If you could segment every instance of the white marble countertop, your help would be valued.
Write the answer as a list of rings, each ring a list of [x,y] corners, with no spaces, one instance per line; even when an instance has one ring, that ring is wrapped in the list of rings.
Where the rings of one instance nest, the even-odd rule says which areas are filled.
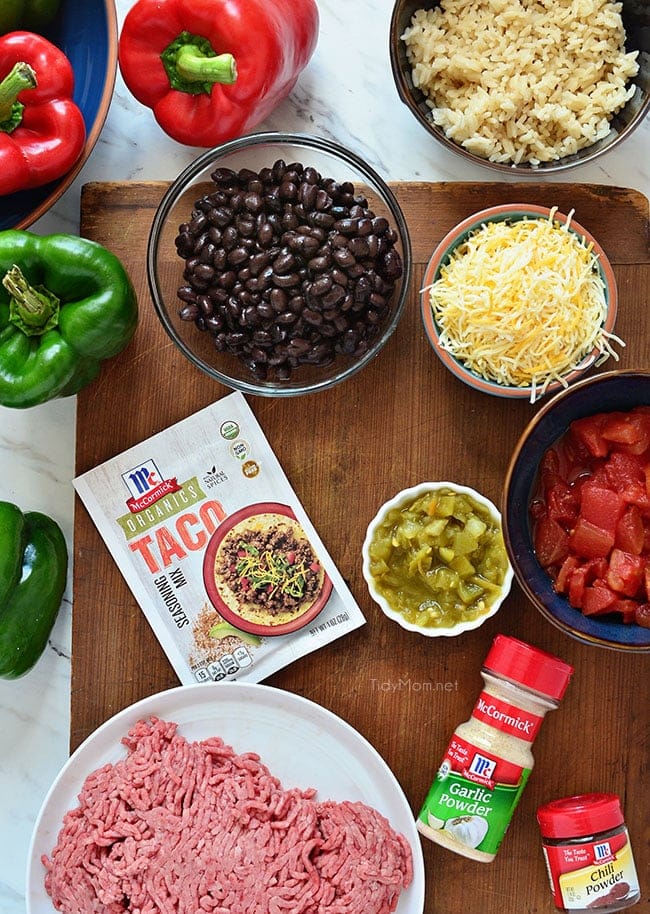
[[[353,4],[332,0],[320,0],[321,28],[318,48],[293,93],[259,129],[279,129],[315,133],[335,140],[362,155],[386,180],[485,181],[510,179],[483,167],[474,167],[433,142],[400,102],[391,77],[387,40],[392,0],[358,0]],[[29,674],[16,682],[0,681],[0,910],[5,914],[24,913],[25,870],[32,828],[45,794],[68,756],[70,686],[71,574],[64,602],[44,655]],[[13,501],[26,510],[41,510],[57,519],[65,532],[72,555],[75,397],[23,411],[0,408],[0,499]],[[107,180],[171,180],[201,151],[181,146],[162,134],[150,113],[133,99],[118,74],[113,101],[98,144],[72,187],[49,213],[30,228],[41,235],[54,231],[79,232],[80,189],[85,182]],[[560,173],[554,180],[626,186],[650,195],[650,117],[622,145],[588,165]],[[117,0],[118,23],[120,27],[132,0]],[[349,51],[341,53],[342,38]]]

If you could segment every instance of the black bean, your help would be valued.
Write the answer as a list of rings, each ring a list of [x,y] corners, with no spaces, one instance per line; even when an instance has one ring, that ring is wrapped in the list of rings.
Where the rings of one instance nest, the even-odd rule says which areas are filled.
[[[194,321],[199,315],[200,311],[196,304],[188,303],[182,307],[179,313],[180,318],[185,321]]]
[[[248,251],[243,247],[235,247],[228,253],[227,260],[230,265],[235,266],[240,265],[249,258]]]
[[[286,273],[292,270],[296,263],[296,257],[290,252],[285,250],[280,252],[277,257],[273,261],[273,268],[276,273]]]
[[[299,285],[299,277],[297,273],[281,274],[276,274],[274,271],[272,278],[272,283],[277,287],[284,289],[290,289]]]
[[[212,301],[209,296],[205,295],[199,295],[196,300],[196,303],[200,309],[203,315],[207,317],[211,315],[214,309],[214,305]]]
[[[303,296],[299,294],[300,295],[294,295],[289,299],[287,304],[289,309],[290,310],[299,315],[301,313],[305,303]]]
[[[281,312],[285,310],[289,299],[286,293],[282,288],[274,287],[270,293],[269,302],[274,311]]]
[[[237,280],[236,274],[234,270],[227,270],[220,275],[218,279],[218,283],[222,288],[227,290],[231,290],[235,284]]]
[[[294,337],[288,344],[287,349],[288,354],[293,355],[298,355],[298,356],[306,354],[311,349],[311,343],[306,339],[298,337]]]
[[[214,225],[223,228],[231,223],[233,212],[227,207],[221,206],[210,211],[210,222]]]
[[[297,199],[298,193],[298,187],[293,181],[285,179],[279,188],[279,195],[282,200],[293,200]]]
[[[202,283],[211,283],[215,275],[214,268],[209,264],[203,263],[199,263],[194,267],[193,274],[194,281],[198,280]]]
[[[316,184],[303,181],[300,186],[298,198],[307,211],[309,211],[315,208],[319,190]]]
[[[212,180],[217,184],[229,185],[234,183],[236,179],[236,174],[232,169],[221,167],[215,170],[211,175]]]
[[[311,364],[320,365],[328,364],[333,358],[333,353],[331,344],[328,342],[321,342],[312,348],[309,352],[306,358]]]
[[[308,308],[304,308],[302,315],[304,321],[310,325],[317,327],[321,326],[323,323],[323,315],[319,312]]]
[[[322,276],[311,284],[310,289],[311,294],[316,297],[320,297],[329,291],[332,286],[332,280],[331,276],[327,275],[326,276]]]
[[[348,248],[337,248],[332,253],[332,257],[340,267],[345,268],[353,266],[356,262],[355,257]]]
[[[336,283],[322,298],[323,306],[327,308],[332,308],[341,302],[345,297],[345,290]]]
[[[312,272],[321,273],[328,269],[331,263],[331,257],[329,255],[321,255],[311,258],[308,263],[308,267]]]
[[[367,241],[361,235],[350,239],[348,247],[355,258],[362,258],[368,256],[369,250]]]
[[[197,294],[195,290],[190,286],[184,286],[179,288],[177,295],[180,300],[185,302],[192,303],[196,302],[197,298]]]

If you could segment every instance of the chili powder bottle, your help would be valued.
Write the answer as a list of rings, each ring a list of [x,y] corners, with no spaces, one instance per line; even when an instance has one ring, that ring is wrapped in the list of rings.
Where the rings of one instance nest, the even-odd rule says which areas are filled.
[[[638,879],[619,797],[610,793],[590,793],[552,801],[538,808],[537,817],[542,836],[544,855],[555,905],[560,910],[586,914],[594,910],[604,914],[617,911],[635,904],[641,898]]]
[[[452,851],[480,862],[490,862],[494,859],[534,764],[531,747],[547,711],[557,708],[570,680],[573,668],[558,658],[512,637],[497,634],[482,667],[484,685],[469,720],[456,728],[416,823],[421,834]]]

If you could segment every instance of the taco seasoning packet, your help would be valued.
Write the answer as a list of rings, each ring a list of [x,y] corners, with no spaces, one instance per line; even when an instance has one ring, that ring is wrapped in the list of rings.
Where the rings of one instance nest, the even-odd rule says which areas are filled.
[[[244,396],[236,391],[73,479],[73,485],[151,626],[182,684],[239,680],[256,683],[295,660],[365,624],[364,616],[312,525]]]

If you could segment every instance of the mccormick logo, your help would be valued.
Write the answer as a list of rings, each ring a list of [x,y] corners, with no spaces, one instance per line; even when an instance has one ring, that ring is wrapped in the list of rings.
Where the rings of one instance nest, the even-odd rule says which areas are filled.
[[[594,844],[594,864],[603,863],[615,859],[609,843],[605,841],[599,844]]]
[[[179,491],[180,487],[176,478],[163,479],[153,460],[147,460],[122,475],[123,480],[131,496],[126,503],[131,513],[138,513],[151,505],[168,494]]]
[[[469,780],[482,784],[492,789],[494,785],[493,777],[496,766],[496,761],[492,759],[484,757],[479,753],[475,753],[469,766],[463,771],[463,775]]]

